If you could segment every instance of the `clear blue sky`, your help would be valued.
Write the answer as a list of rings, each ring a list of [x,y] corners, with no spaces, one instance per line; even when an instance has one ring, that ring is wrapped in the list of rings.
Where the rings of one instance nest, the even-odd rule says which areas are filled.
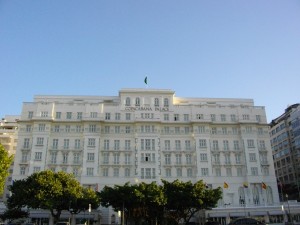
[[[21,114],[22,102],[29,102],[33,100],[34,95],[94,95],[117,96],[120,88],[145,88],[144,79],[148,75],[148,88],[173,89],[178,97],[248,98],[254,99],[255,105],[266,107],[268,121],[282,114],[288,105],[300,102],[300,0],[250,0],[246,1],[216,0],[191,0],[187,1],[167,0],[109,0],[105,1],[95,0],[82,1],[76,0],[0,0],[0,61],[1,95],[0,116]]]

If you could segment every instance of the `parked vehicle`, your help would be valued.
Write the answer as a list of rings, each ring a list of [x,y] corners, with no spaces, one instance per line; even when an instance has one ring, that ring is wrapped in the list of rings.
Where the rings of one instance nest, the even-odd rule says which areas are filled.
[[[236,219],[228,224],[229,225],[266,225],[266,224],[262,222],[252,218],[240,218]]]
[[[56,225],[70,225],[70,223],[68,222],[57,222]]]

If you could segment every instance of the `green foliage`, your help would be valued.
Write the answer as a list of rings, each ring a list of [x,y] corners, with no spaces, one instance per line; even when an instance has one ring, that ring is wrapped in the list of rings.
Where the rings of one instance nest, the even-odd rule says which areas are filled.
[[[11,209],[6,209],[6,210],[0,217],[3,221],[7,221],[5,220],[11,221],[22,218],[27,218],[29,216],[29,212],[27,211],[23,211],[22,209],[18,208],[15,208]]]
[[[116,185],[112,187],[105,186],[103,190],[100,192],[101,202],[102,206],[106,207],[111,206],[117,211],[125,211],[125,216],[127,220],[133,220],[135,223],[140,224],[142,220],[146,220],[149,224],[157,222],[161,223],[166,219],[172,223],[178,224],[180,219],[184,219],[187,224],[192,216],[201,209],[209,209],[216,206],[217,202],[221,198],[222,193],[220,188],[214,189],[208,189],[202,180],[195,183],[189,182],[184,182],[177,180],[170,182],[162,180],[163,184],[161,187],[154,182],[149,184],[143,183],[132,185],[128,183],[122,186],[120,185]]]
[[[4,187],[6,179],[9,174],[9,170],[10,166],[13,161],[13,155],[10,156],[7,150],[0,144],[0,196],[3,193],[4,189]]]
[[[56,221],[59,220],[62,210],[69,210],[72,206],[76,213],[83,209],[88,207],[88,204],[93,204],[94,209],[99,206],[99,199],[95,192],[91,190],[84,189],[76,179],[70,174],[61,171],[56,173],[49,170],[37,173],[35,173],[25,179],[14,181],[14,182],[10,189],[12,194],[8,199],[7,204],[9,209],[26,207],[35,209],[39,208],[42,209],[49,210]],[[88,203],[85,201],[91,201]]]

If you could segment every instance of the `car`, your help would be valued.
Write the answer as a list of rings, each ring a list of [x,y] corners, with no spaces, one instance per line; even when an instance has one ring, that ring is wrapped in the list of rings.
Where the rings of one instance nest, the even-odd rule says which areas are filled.
[[[70,223],[68,222],[57,222],[56,225],[70,225]]]
[[[266,224],[253,218],[239,218],[237,219],[236,219],[229,223],[228,225],[266,225]]]

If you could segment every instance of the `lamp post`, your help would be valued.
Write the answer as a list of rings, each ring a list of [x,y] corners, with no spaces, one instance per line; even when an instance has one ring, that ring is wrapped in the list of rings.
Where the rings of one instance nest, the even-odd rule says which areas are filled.
[[[89,212],[88,225],[90,225],[90,218],[91,208],[91,204],[89,204],[88,212]]]
[[[288,207],[288,222],[290,222],[290,216],[291,216],[290,212],[290,208],[288,198],[288,194],[286,194],[286,198]]]

